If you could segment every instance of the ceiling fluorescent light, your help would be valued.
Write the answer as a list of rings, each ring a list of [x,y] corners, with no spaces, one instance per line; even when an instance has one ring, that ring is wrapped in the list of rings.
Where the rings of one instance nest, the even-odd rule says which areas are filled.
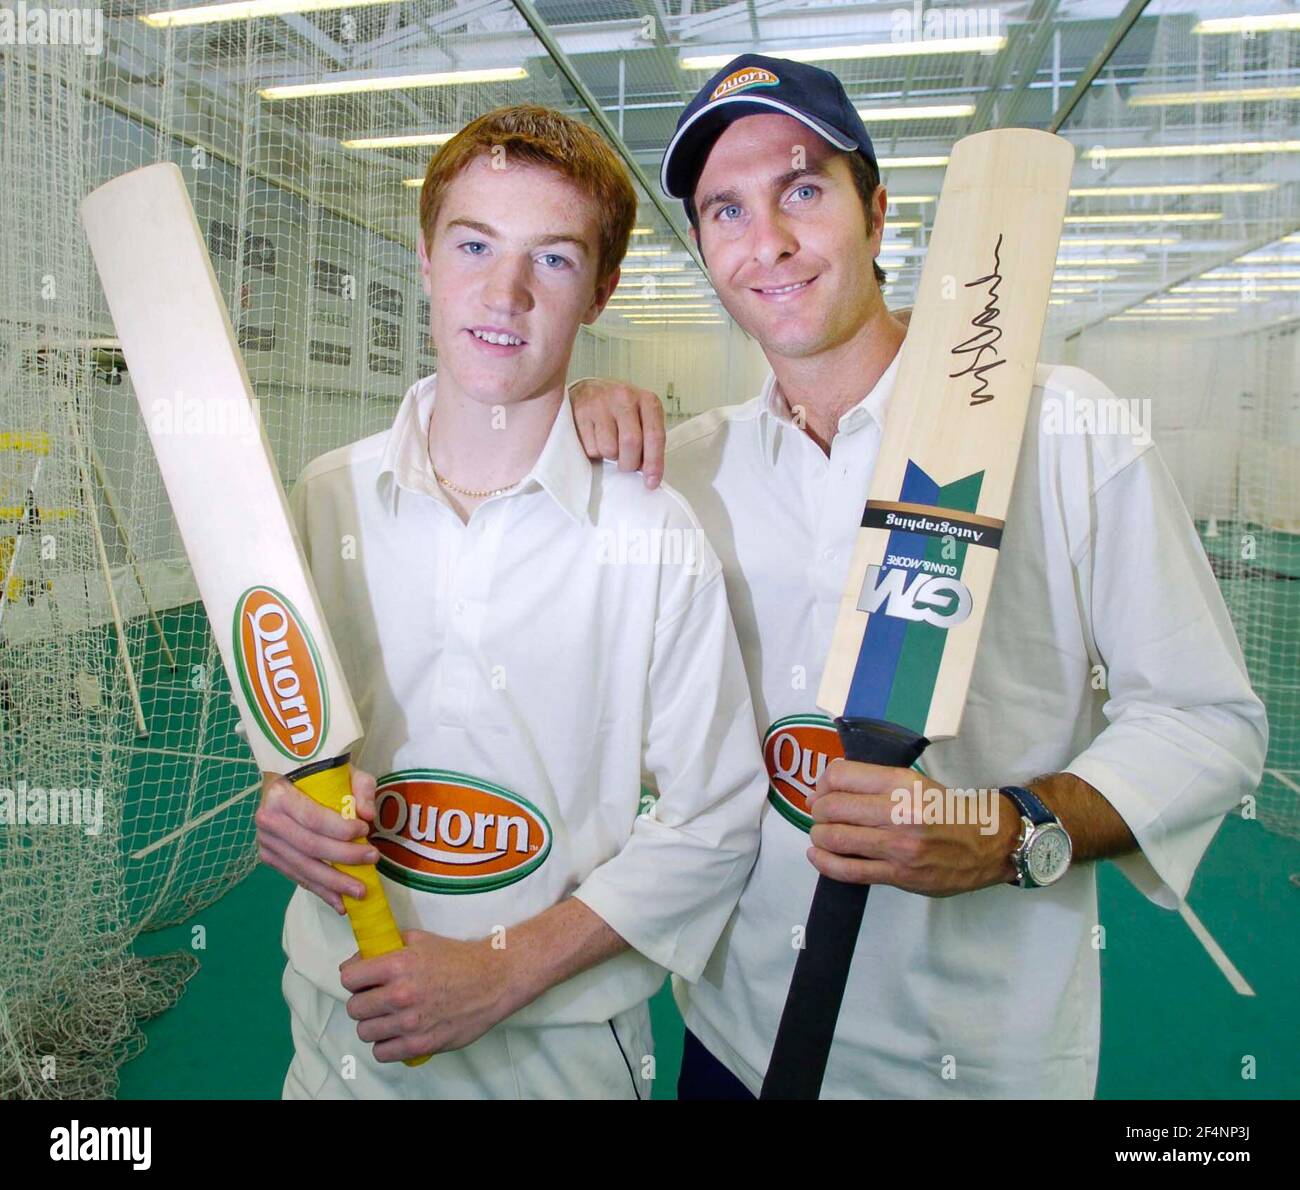
[[[186,27],[254,18],[368,6],[394,2],[394,0],[240,0],[236,2],[196,6],[140,14],[139,19],[153,28]]]
[[[1250,87],[1243,88],[1201,91],[1179,91],[1148,93],[1129,97],[1128,102],[1130,106],[1138,107],[1228,103],[1233,102],[1257,102],[1295,99],[1300,98],[1300,87]]]
[[[1262,279],[1278,280],[1291,279],[1300,280],[1300,269],[1284,270],[1233,271],[1202,274],[1206,280],[1229,280]]]
[[[764,49],[767,56],[803,62],[832,61],[852,59],[964,53],[995,53],[1006,47],[1007,39],[1003,36],[935,38],[902,42],[891,41],[862,44],[788,49]],[[735,53],[722,53],[713,55],[681,56],[680,63],[684,70],[717,70],[733,60]]]
[[[1243,287],[1240,283],[1219,285],[1203,284],[1197,284],[1174,286],[1170,292],[1175,293],[1240,293]],[[1254,286],[1254,292],[1300,292],[1300,283],[1294,284],[1269,283],[1261,285]]]
[[[1087,151],[1083,156],[1102,163],[1111,160],[1165,158],[1197,156],[1202,157],[1248,155],[1267,153],[1287,153],[1300,151],[1300,140],[1276,140],[1271,141],[1213,142],[1208,143],[1117,147],[1098,146]]]
[[[1058,266],[1106,266],[1133,265],[1147,263],[1146,257],[1130,256],[1102,257],[1076,257],[1058,255],[1056,262]]]
[[[1189,212],[1187,213],[1167,213],[1097,214],[1066,216],[1065,224],[1116,224],[1139,223],[1202,223],[1222,220],[1222,212]]]
[[[1060,239],[1060,247],[1084,246],[1088,247],[1103,246],[1148,246],[1171,245],[1183,242],[1175,237],[1145,236],[1119,237],[1087,236],[1073,236]]]
[[[609,302],[615,304],[638,303],[652,301],[657,303],[672,302],[693,299],[712,299],[713,295],[705,291],[683,291],[677,290],[661,294],[638,292],[635,288],[627,293],[616,293],[610,297]]]
[[[379,92],[432,87],[521,80],[529,77],[524,67],[498,67],[444,72],[395,75],[366,75],[298,84],[279,84],[260,89],[259,94],[266,99],[282,99]]]
[[[1179,183],[1153,185],[1074,188],[1069,191],[1070,197],[1114,197],[1246,193],[1260,193],[1276,189],[1276,183]]]
[[[653,278],[650,286],[645,287],[655,289],[672,288],[681,289],[694,287],[702,283],[702,278],[690,280],[669,279]],[[620,271],[622,276],[627,276],[629,270],[625,269]],[[624,286],[618,292],[623,294]],[[640,285],[646,285],[643,281]]]
[[[608,308],[613,308],[619,311],[641,310],[645,311],[692,310],[716,310],[716,306],[712,303],[706,302],[697,303],[687,302],[656,302],[652,303],[648,302],[627,303],[615,305],[612,300]]]
[[[963,104],[874,107],[857,108],[858,115],[866,122],[962,118],[974,115],[976,108],[974,103],[961,103]]]
[[[456,133],[450,132],[350,138],[340,141],[343,146],[350,149],[371,149],[402,148],[428,146],[440,146],[448,142]]]
[[[946,166],[949,160],[949,156],[917,156],[913,157],[896,157],[892,158],[882,157],[877,159],[877,164],[881,171],[890,168],[917,168]]]
[[[1300,29],[1300,13],[1283,13],[1281,14],[1219,18],[1200,21],[1193,29],[1193,33],[1201,35],[1221,35],[1221,34],[1292,30]]]

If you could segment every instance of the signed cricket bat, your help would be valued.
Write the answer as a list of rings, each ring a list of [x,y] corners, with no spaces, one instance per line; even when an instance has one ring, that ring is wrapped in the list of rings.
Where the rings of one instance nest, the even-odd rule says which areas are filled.
[[[341,813],[351,801],[349,755],[363,733],[290,514],[237,342],[180,169],[170,162],[131,171],[99,187],[82,202],[82,218],[157,461],[252,750],[262,771],[281,773],[320,804]],[[366,886],[363,900],[343,899],[361,956],[377,957],[403,945],[374,866],[337,866]]]
[[[1052,134],[1027,128],[980,132],[956,142],[951,153],[881,444],[817,701],[834,718],[848,760],[909,767],[930,743],[958,735],[992,584],[1024,430],[1075,155],[1072,144]],[[762,1091],[763,1099],[812,1099],[819,1095],[869,889],[820,877]]]

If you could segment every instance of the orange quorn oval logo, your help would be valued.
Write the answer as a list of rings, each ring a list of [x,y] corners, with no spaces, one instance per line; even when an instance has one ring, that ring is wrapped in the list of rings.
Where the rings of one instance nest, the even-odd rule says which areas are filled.
[[[763,749],[769,780],[768,800],[781,815],[806,833],[814,822],[808,811],[808,796],[831,760],[844,757],[843,748],[833,724],[828,718],[818,715],[794,715],[779,720],[772,724],[765,736]]]
[[[526,877],[543,863],[551,849],[552,831],[542,812],[523,798],[499,786],[455,772],[432,769],[411,769],[387,774],[379,780],[376,793],[375,822],[369,839],[381,853],[380,870],[393,880],[413,888],[440,893],[478,893],[500,888]]]
[[[752,87],[763,86],[774,86],[779,84],[779,78],[772,72],[760,67],[749,67],[734,72],[722,80],[710,95],[710,102]]]
[[[300,761],[310,760],[320,749],[328,732],[328,693],[317,649],[299,613],[288,599],[270,587],[256,586],[245,591],[236,604],[233,620],[234,653],[238,675],[247,702],[264,734],[283,754]]]

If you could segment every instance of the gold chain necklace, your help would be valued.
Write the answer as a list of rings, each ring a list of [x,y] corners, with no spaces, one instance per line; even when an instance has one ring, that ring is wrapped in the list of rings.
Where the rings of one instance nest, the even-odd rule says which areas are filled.
[[[431,463],[431,468],[436,479],[443,486],[463,495],[473,498],[486,498],[506,494],[519,486],[522,480],[508,486],[494,489],[482,490],[477,490],[461,487],[448,479],[439,475]]]

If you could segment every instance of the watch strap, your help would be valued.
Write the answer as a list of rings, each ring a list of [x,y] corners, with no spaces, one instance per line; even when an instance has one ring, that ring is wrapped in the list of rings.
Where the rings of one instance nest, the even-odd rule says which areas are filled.
[[[1039,826],[1059,821],[1056,816],[1032,791],[1024,787],[1008,785],[999,790],[1015,803],[1021,815],[1035,825]]]

